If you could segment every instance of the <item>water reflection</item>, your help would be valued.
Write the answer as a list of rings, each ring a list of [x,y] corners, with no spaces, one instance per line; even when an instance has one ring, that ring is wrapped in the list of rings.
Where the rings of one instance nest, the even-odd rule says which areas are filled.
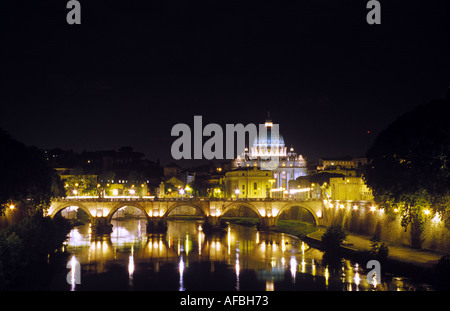
[[[307,243],[287,234],[268,232],[259,232],[255,229],[231,224],[223,235],[205,235],[200,222],[190,221],[172,220],[168,222],[168,230],[166,234],[145,234],[145,221],[136,219],[127,221],[114,221],[112,235],[98,238],[92,237],[88,225],[73,229],[67,244],[67,249],[81,265],[83,274],[88,276],[86,281],[71,287],[72,290],[101,289],[106,281],[121,288],[135,289],[178,290],[202,289],[247,290],[340,290],[344,291],[361,290],[403,290],[416,288],[414,284],[402,278],[396,277],[391,278],[383,277],[381,284],[372,285],[367,282],[365,271],[357,264],[345,260],[341,269],[331,270],[322,263],[323,252],[310,247]],[[128,282],[122,284],[121,271],[127,274]]]

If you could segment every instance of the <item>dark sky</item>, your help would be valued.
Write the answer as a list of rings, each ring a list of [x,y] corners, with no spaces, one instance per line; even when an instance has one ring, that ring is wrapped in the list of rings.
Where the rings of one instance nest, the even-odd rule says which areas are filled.
[[[309,159],[334,156],[364,154],[371,140],[399,115],[433,99],[444,97],[450,84],[450,1],[425,0],[421,1],[381,0],[381,25],[368,25],[366,21],[366,0],[334,0],[246,1],[218,0],[103,1],[81,0],[81,25],[67,25],[66,20],[66,0],[3,1],[0,13],[0,127],[25,144],[45,148],[58,147],[77,151],[115,149],[127,145],[145,153],[152,160],[171,161],[170,147],[175,138],[170,136],[172,125],[185,122],[193,128],[193,115],[202,115],[204,124],[217,123],[225,127],[226,123],[263,123],[269,110],[274,122],[278,124],[287,144]]]

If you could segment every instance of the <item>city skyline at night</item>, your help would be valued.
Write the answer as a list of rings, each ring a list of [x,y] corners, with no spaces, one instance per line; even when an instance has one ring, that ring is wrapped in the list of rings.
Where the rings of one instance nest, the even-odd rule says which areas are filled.
[[[342,297],[328,299],[322,292],[365,291],[448,291],[450,287],[450,129],[448,114],[450,102],[450,0],[267,0],[148,0],[144,2],[116,0],[6,0],[0,12],[0,292],[23,291],[143,291],[146,299],[172,311],[192,307],[271,310],[305,306],[305,302],[342,301]],[[98,296],[101,309],[107,308],[108,299]],[[367,302],[380,298],[369,293]],[[320,291],[317,301],[309,294]],[[410,295],[403,300],[415,303]]]
[[[42,149],[60,148],[80,151],[116,149],[128,145],[145,153],[149,159],[170,162],[171,128],[178,123],[191,124],[195,115],[203,116],[204,123],[217,123],[223,127],[228,123],[257,123],[265,119],[268,111],[281,127],[286,139],[308,159],[315,160],[324,156],[362,155],[375,137],[399,116],[434,99],[444,98],[450,83],[447,74],[450,66],[448,58],[449,44],[446,38],[448,3],[436,1],[426,6],[417,1],[406,6],[400,1],[384,2],[382,24],[367,25],[365,3],[324,1],[273,6],[267,4],[227,2],[184,4],[180,1],[164,2],[148,2],[142,5],[99,1],[88,5],[81,3],[83,16],[81,25],[68,25],[65,18],[69,10],[53,4],[32,2],[24,9],[12,4],[4,21],[9,27],[1,53],[2,57],[1,126],[19,140]]]

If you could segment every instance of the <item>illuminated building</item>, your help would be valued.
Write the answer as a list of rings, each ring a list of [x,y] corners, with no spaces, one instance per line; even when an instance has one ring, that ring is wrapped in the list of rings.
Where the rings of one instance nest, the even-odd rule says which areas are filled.
[[[331,196],[331,200],[341,200],[364,201],[372,201],[373,197],[371,189],[367,187],[364,181],[361,177],[346,177],[342,178],[338,177],[339,178],[330,178]]]
[[[307,176],[307,163],[303,156],[295,153],[293,146],[289,149],[285,146],[284,137],[280,134],[276,135],[272,133],[273,123],[269,118],[265,123],[265,133],[260,133],[256,136],[250,149],[246,148],[243,154],[238,156],[233,162],[233,168],[254,168],[271,173],[274,180],[272,183],[272,188],[289,190],[289,182],[301,176]],[[270,162],[278,163],[276,167],[269,170]]]
[[[239,168],[226,173],[223,178],[223,182],[225,189],[225,197],[254,198],[265,198],[269,196],[272,188],[272,172],[267,170],[261,170],[254,168]]]

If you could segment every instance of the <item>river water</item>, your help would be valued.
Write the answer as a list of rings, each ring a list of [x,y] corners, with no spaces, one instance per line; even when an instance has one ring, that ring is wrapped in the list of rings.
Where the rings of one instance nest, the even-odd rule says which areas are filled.
[[[171,291],[196,290],[225,290],[229,291],[242,290],[273,291],[298,290],[369,291],[426,290],[431,288],[400,276],[382,274],[380,284],[369,284],[364,273],[365,269],[357,264],[347,260],[341,269],[332,270],[321,264],[323,252],[311,247],[296,237],[281,233],[268,233],[260,232],[253,228],[230,224],[223,235],[207,235],[203,232],[200,221],[172,220],[168,221],[168,229],[165,235],[160,234],[146,235],[146,220],[113,221],[113,231],[109,237],[97,240],[91,238],[89,225],[84,225],[72,230],[64,249],[69,253],[67,270],[54,276],[53,290],[167,290]]]

